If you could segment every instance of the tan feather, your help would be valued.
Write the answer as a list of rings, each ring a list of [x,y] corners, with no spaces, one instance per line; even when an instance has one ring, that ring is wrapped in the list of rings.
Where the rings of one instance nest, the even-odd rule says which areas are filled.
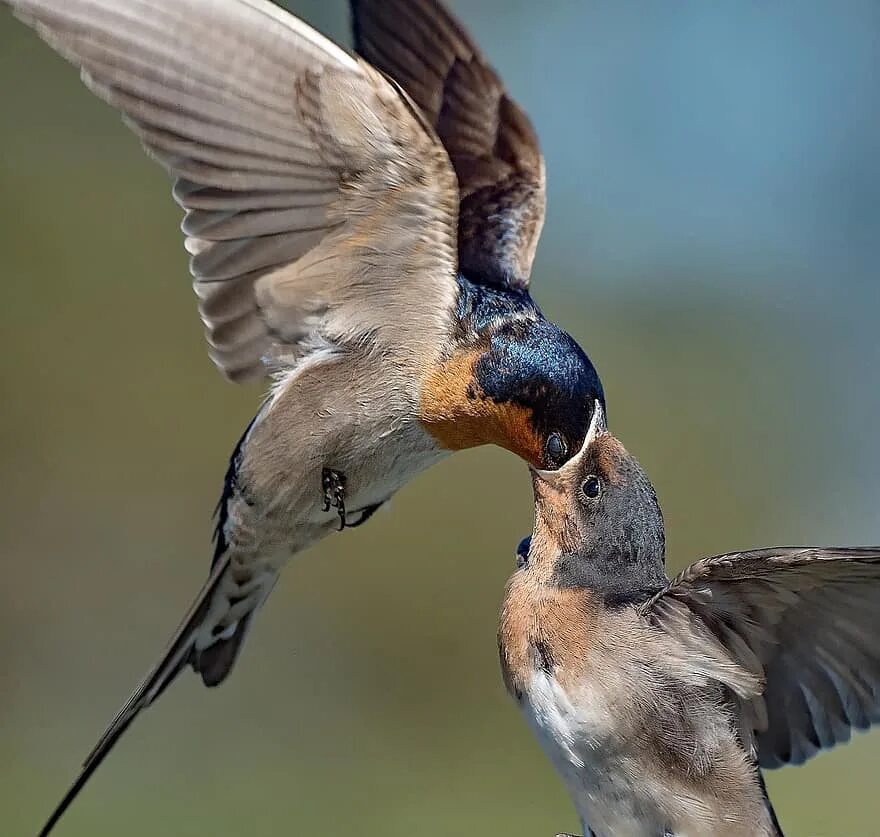
[[[149,153],[175,177],[174,197],[187,212],[183,225],[195,287],[212,357],[229,379],[246,380],[263,376],[272,358],[295,364],[309,348],[321,342],[372,339],[380,332],[391,341],[383,349],[408,357],[432,356],[448,330],[455,296],[457,200],[455,175],[438,139],[393,85],[268,0],[4,0],[52,46],[78,67],[91,91],[120,110]],[[427,331],[381,328],[383,314],[406,317]],[[342,230],[358,233],[356,241],[348,242]],[[253,288],[261,285],[261,310]],[[294,264],[315,249],[305,265]]]
[[[422,110],[447,149],[457,176],[461,200],[458,237],[459,261],[462,272],[472,280],[504,283],[526,287],[544,220],[546,197],[544,163],[534,129],[522,109],[510,98],[501,80],[457,21],[438,0],[351,0],[356,49],[365,58],[400,84]]]

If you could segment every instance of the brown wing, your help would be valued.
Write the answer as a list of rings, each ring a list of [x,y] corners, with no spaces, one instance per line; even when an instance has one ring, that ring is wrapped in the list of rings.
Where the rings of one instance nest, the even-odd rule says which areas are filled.
[[[119,110],[150,153],[175,177],[174,196],[187,212],[183,224],[194,282],[212,358],[229,379],[261,378],[276,362],[292,362],[321,346],[391,334],[388,319],[395,319],[391,348],[416,357],[426,345],[399,345],[409,338],[429,344],[448,323],[455,300],[457,201],[455,178],[445,151],[418,111],[390,82],[267,0],[2,0],[79,69],[88,88]],[[396,323],[414,323],[409,332]]]
[[[446,148],[456,172],[460,188],[459,263],[461,272],[473,281],[526,287],[544,219],[546,198],[544,163],[536,135],[527,116],[507,93],[501,80],[457,21],[438,0],[351,0],[355,46],[358,53],[401,85],[425,113]]]
[[[744,740],[755,745],[760,766],[768,768],[801,763],[819,751],[849,739],[852,729],[865,729],[880,721],[880,548],[775,548],[703,559],[684,571],[644,607],[647,619],[687,642],[692,642],[694,654],[712,646],[725,650],[729,663],[747,671],[764,681],[753,696],[743,689],[737,698],[741,714]]]

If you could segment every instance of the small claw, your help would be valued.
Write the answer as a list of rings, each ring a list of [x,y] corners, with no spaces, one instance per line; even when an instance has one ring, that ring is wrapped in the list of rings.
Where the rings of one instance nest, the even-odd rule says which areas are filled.
[[[336,505],[339,518],[339,531],[342,531],[346,526],[346,513],[344,501],[344,496],[338,496]]]
[[[323,511],[327,512],[332,507],[336,508],[340,521],[339,531],[346,527],[345,521],[346,517],[345,504],[346,478],[343,473],[329,468],[322,469]]]
[[[322,511],[326,512],[330,510],[332,497],[333,480],[329,469],[324,468],[322,471],[323,502]]]

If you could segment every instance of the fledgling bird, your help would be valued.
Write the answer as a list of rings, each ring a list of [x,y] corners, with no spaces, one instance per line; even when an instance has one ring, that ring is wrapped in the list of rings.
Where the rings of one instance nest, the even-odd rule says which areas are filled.
[[[212,571],[166,651],[113,721],[42,832],[48,832],[125,729],[188,665],[211,687],[227,677],[253,618],[288,558],[335,530],[360,525],[407,481],[452,451],[494,442],[541,468],[558,468],[582,445],[593,403],[604,396],[595,368],[574,340],[544,317],[528,293],[529,276],[546,206],[544,162],[532,126],[459,24],[434,0],[359,0],[352,5],[357,48],[364,59],[353,57],[268,0],[0,0],[79,70],[87,87],[122,112],[125,121],[174,180],[173,196],[186,212],[182,227],[211,356],[223,373],[234,382],[272,376],[270,393],[233,452],[220,502]]]
[[[660,837],[669,836],[765,837],[782,833],[764,787],[761,769],[800,763],[880,720],[880,548],[772,548],[701,559],[670,581],[664,570],[665,536],[660,507],[648,476],[617,440],[604,429],[598,408],[582,450],[554,474],[534,470],[535,526],[516,552],[518,568],[509,582],[500,620],[498,639],[504,681],[567,787],[587,835],[598,837]]]

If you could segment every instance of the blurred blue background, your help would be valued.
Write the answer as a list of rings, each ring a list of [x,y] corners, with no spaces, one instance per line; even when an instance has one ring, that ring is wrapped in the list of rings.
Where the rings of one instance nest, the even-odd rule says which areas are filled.
[[[533,279],[536,298],[585,346],[605,379],[612,426],[653,475],[665,512],[672,570],[704,554],[775,544],[880,543],[880,436],[878,428],[880,189],[880,5],[872,0],[677,2],[452,2],[536,124],[547,159],[550,207]],[[207,570],[212,510],[229,451],[258,403],[259,392],[225,385],[207,360],[166,177],[146,159],[113,111],[93,99],[68,66],[6,13],[0,10],[0,234],[5,298],[0,310],[0,447],[4,477],[0,492],[0,798],[5,834],[33,834],[103,727],[158,652]],[[263,612],[235,674],[221,690],[207,692],[186,675],[130,732],[61,825],[58,835],[349,834],[391,837],[466,834],[548,835],[578,827],[567,797],[500,686],[494,636],[497,611],[517,541],[531,528],[530,490],[523,465],[501,451],[481,450],[452,458],[410,485],[371,525],[329,540],[290,567]],[[880,811],[875,782],[880,739],[873,734],[767,779],[783,825],[790,835],[874,835]],[[287,3],[332,38],[349,43],[344,0]]]

